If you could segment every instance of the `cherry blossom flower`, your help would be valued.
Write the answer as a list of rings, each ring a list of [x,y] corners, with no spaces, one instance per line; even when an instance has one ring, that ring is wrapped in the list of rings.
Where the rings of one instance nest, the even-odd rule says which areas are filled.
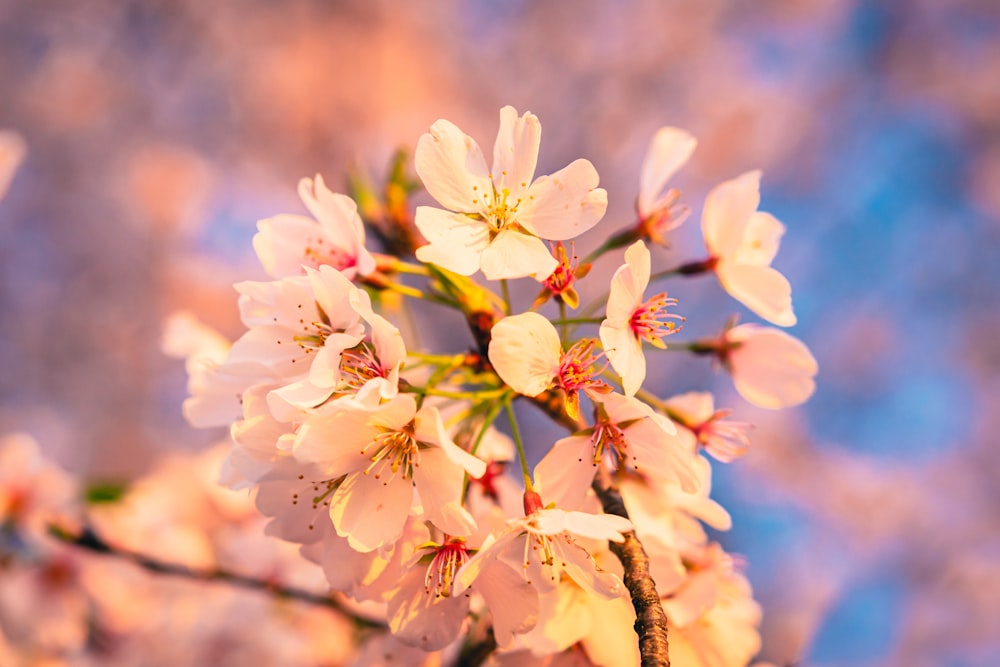
[[[774,409],[796,406],[804,402],[813,394],[815,387],[814,377],[818,371],[818,364],[808,348],[799,340],[778,329],[752,324],[743,324],[727,330],[724,334],[721,355],[723,363],[731,375],[737,391],[749,402],[759,407]]]
[[[534,179],[541,134],[539,119],[527,112],[519,118],[516,109],[506,105],[500,112],[500,128],[494,147],[492,172],[488,170],[481,150],[476,142],[448,120],[438,120],[419,140],[415,155],[415,168],[428,192],[446,210],[425,206],[417,207],[415,223],[430,244],[417,249],[417,258],[468,277],[480,269],[488,280],[532,276],[544,280],[558,265],[541,239],[569,240],[592,228],[603,216],[607,206],[606,191],[597,187],[600,179],[591,162],[580,158],[554,174]]]
[[[712,544],[687,557],[692,568],[684,584],[663,600],[663,606],[671,626],[670,662],[728,667],[738,667],[747,664],[759,650],[761,641],[758,629],[761,619],[761,608],[753,599],[750,584],[743,575],[736,571],[732,557],[725,553],[718,544]]]
[[[702,217],[702,231],[710,256],[707,265],[714,269],[724,289],[733,297],[762,318],[781,326],[793,326],[797,321],[792,309],[791,288],[787,279],[770,265],[777,253],[785,227],[772,215],[757,210],[760,200],[759,187],[761,171],[751,171],[715,187],[707,196]]]
[[[663,292],[643,301],[643,294],[649,282],[651,267],[649,250],[642,241],[637,241],[625,251],[625,263],[613,274],[605,319],[600,326],[599,335],[607,357],[612,366],[621,377],[624,393],[631,397],[641,386],[646,374],[646,363],[642,348],[643,341],[660,348],[666,348],[663,338],[679,331],[676,320],[684,321],[683,317],[667,311],[678,302]]]
[[[260,364],[279,378],[284,378],[283,386],[306,380],[312,397],[325,391],[327,396],[336,389],[341,380],[342,352],[358,345],[364,338],[364,329],[359,312],[352,305],[352,299],[357,300],[360,292],[344,275],[329,266],[322,266],[319,270],[307,269],[306,277],[292,277],[273,282],[245,282],[235,285],[240,295],[241,318],[250,329],[234,343],[226,362],[226,367],[236,364]]]
[[[593,396],[595,407],[595,425],[558,441],[535,468],[535,480],[546,497],[561,507],[576,508],[580,506],[600,465],[607,463],[615,470],[627,464],[634,469],[659,478],[678,481],[686,490],[693,491],[697,488],[697,479],[692,468],[693,453],[676,439],[677,431],[674,424],[637,399],[614,393]]]
[[[596,340],[582,339],[563,352],[558,332],[546,318],[534,311],[506,317],[493,325],[488,352],[490,362],[502,380],[518,393],[533,397],[554,386],[565,393],[567,412],[574,418],[579,417],[579,392],[583,390],[600,393],[611,390],[598,376],[604,367],[597,367],[600,355],[594,353]]]
[[[622,533],[633,529],[630,520],[613,515],[560,510],[555,508],[545,509],[539,507],[525,517],[510,519],[506,528],[495,539],[486,541],[482,548],[459,572],[457,590],[461,591],[480,579],[483,569],[489,561],[499,561],[509,566],[540,593],[552,592],[557,587],[563,573],[575,581],[580,587],[609,599],[616,597],[624,591],[622,582],[615,574],[599,569],[589,552],[578,543],[577,539],[593,539],[620,542],[624,540]]]
[[[616,574],[601,569],[581,542],[592,540],[621,542],[623,538],[621,533],[632,529],[628,519],[610,515],[541,508],[537,494],[525,494],[525,506],[534,508],[526,517],[509,519],[505,528],[495,538],[492,534],[478,551],[458,573],[454,591],[458,594],[471,587],[483,596],[493,615],[497,642],[502,647],[507,647],[515,635],[530,631],[539,619],[539,596],[557,592],[564,573],[579,587],[604,599],[613,599],[624,593],[623,583]],[[535,501],[529,501],[529,495],[533,495]]]
[[[704,447],[707,452],[719,461],[729,462],[744,455],[750,446],[749,432],[753,427],[749,423],[726,420],[732,410],[714,410],[714,397],[708,392],[689,392],[666,399],[663,404],[670,410],[670,414],[684,427],[680,436],[693,440],[694,445]]]
[[[689,159],[697,144],[696,139],[689,133],[679,128],[663,127],[656,132],[644,158],[641,170],[639,194],[637,204],[642,236],[659,245],[666,245],[666,234],[681,225],[687,218],[690,212],[688,207],[679,203],[680,192],[676,189],[664,190],[667,182]]]
[[[579,305],[579,295],[574,287],[574,283],[588,274],[591,268],[591,264],[579,265],[575,254],[572,258],[561,241],[555,243],[553,251],[558,262],[556,267],[550,275],[542,281],[543,287],[532,305],[533,311],[537,309],[551,298],[566,304],[571,308],[576,309]]]
[[[315,407],[330,400],[339,401],[351,400],[361,405],[377,405],[380,401],[392,398],[398,391],[399,373],[406,356],[405,345],[398,328],[373,311],[368,293],[353,287],[348,294],[349,307],[369,326],[369,332],[354,346],[341,351],[335,382],[316,382],[312,376],[284,386],[272,392],[268,399],[272,413],[280,420],[290,421],[298,411]]]
[[[400,535],[414,499],[414,491],[419,495],[427,520],[450,535],[466,535],[476,529],[472,516],[460,505],[464,473],[477,477],[485,472],[485,463],[456,446],[447,435],[436,407],[418,408],[412,394],[398,394],[391,400],[373,409],[345,408],[328,415],[316,416],[301,426],[295,442],[294,455],[298,461],[317,464],[326,479],[339,480],[330,487],[329,512],[337,533],[347,538],[353,548],[365,553],[394,542]]]
[[[651,558],[653,570],[661,570],[658,558],[665,557],[668,566],[675,563],[679,573],[684,574],[680,557],[700,548],[707,542],[707,536],[702,526],[702,522],[720,531],[728,530],[732,523],[730,515],[723,507],[709,497],[711,488],[711,465],[704,456],[696,456],[692,462],[692,469],[697,480],[696,489],[692,492],[686,491],[676,482],[660,480],[654,477],[631,473],[618,476],[619,487],[637,534]],[[660,576],[653,574],[661,593],[669,592],[677,582],[672,576]]]
[[[44,457],[37,442],[28,434],[14,433],[0,437],[0,526],[6,525],[22,533],[21,537],[44,538],[47,534],[47,524],[56,518],[74,518],[79,514],[77,483],[70,475]]]
[[[589,659],[588,664],[615,667],[619,665],[637,665],[640,661],[638,645],[634,638],[635,611],[628,596],[624,594],[610,599],[581,588],[570,578],[562,577],[556,590],[540,596],[539,621],[532,630],[515,638],[512,647],[526,647],[534,655],[539,657],[562,652],[581,642]],[[605,549],[601,562],[612,566],[615,557]],[[515,664],[526,664],[527,660]]]
[[[166,355],[176,358],[184,358],[188,379],[188,397],[183,404],[183,414],[191,425],[201,428],[228,425],[242,416],[242,396],[250,387],[263,382],[274,383],[277,379],[275,374],[262,364],[251,360],[236,362],[227,361],[232,344],[218,332],[204,324],[189,312],[179,311],[172,314],[165,320],[161,340],[161,348]]]
[[[276,279],[304,274],[304,267],[317,268],[327,264],[350,278],[369,275],[375,270],[375,260],[365,247],[365,234],[363,224],[354,201],[345,195],[330,192],[321,176],[317,174],[316,179],[302,178],[298,188],[300,197],[315,219],[297,215],[285,214],[258,221],[258,231],[253,240],[254,248],[266,272]]]
[[[399,589],[389,598],[387,609],[390,629],[400,640],[428,651],[438,650],[445,647],[456,639],[469,612],[469,593],[454,595],[454,586],[458,571],[471,557],[467,544],[462,539],[451,539],[442,544],[430,543],[422,546],[419,561],[412,566],[399,584]]]

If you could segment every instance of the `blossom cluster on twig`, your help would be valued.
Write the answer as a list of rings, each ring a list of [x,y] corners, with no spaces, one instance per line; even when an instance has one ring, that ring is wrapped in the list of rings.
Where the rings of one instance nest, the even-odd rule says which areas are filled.
[[[760,317],[781,327],[795,324],[789,281],[771,266],[785,227],[759,208],[760,172],[749,172],[714,187],[701,210],[707,257],[654,273],[649,244],[665,244],[690,211],[669,181],[696,149],[694,137],[674,127],[657,131],[642,166],[635,224],[610,236],[581,262],[565,243],[600,225],[609,202],[593,164],[581,158],[550,175],[536,176],[542,126],[534,115],[503,107],[490,167],[478,143],[449,121],[439,120],[417,142],[413,167],[436,206],[410,207],[411,183],[399,159],[382,196],[356,178],[351,196],[332,192],[320,176],[302,180],[298,191],[310,215],[280,215],[261,221],[252,245],[271,280],[236,283],[244,334],[231,343],[186,316],[172,318],[165,333],[168,351],[187,359],[190,396],[183,411],[195,426],[230,426],[231,447],[220,477],[232,489],[250,489],[270,535],[301,546],[301,554],[321,567],[331,588],[386,623],[388,640],[414,648],[406,659],[418,665],[489,659],[494,664],[547,664],[555,655],[569,655],[582,664],[746,665],[759,650],[760,611],[735,559],[709,540],[701,524],[727,529],[730,515],[709,497],[711,467],[701,450],[724,462],[742,455],[749,445],[749,424],[729,420],[706,391],[661,398],[645,388],[650,351],[674,349],[711,357],[731,374],[737,391],[754,405],[779,409],[806,401],[814,389],[815,361],[804,344],[773,326],[727,323],[715,338],[674,342],[685,321],[682,299],[649,286],[670,277],[714,273],[726,291]],[[419,306],[469,329],[466,349],[427,352],[403,334],[406,311]],[[604,296],[581,306],[579,289],[594,261],[623,247],[625,255]],[[514,404],[533,403],[570,433],[552,444],[522,434]],[[541,292],[521,309],[510,296],[511,280],[533,280]],[[525,453],[526,443],[547,451],[532,471]],[[495,428],[503,412],[510,435]],[[596,336],[577,333],[594,325]]]

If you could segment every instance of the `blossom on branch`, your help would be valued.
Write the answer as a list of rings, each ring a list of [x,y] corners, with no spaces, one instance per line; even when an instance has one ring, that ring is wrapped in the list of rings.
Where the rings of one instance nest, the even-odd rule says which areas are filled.
[[[791,287],[787,279],[770,265],[778,251],[780,240],[785,230],[784,225],[771,215],[757,210],[760,200],[759,187],[761,171],[751,171],[715,187],[707,196],[702,217],[702,231],[710,256],[708,263],[715,271],[721,284],[730,295],[762,318],[781,326],[793,326],[797,321],[792,309]]]
[[[725,332],[720,354],[723,364],[731,375],[737,391],[749,402],[763,408],[777,409],[796,406],[806,401],[814,392],[818,364],[806,345],[797,339],[778,329],[752,324],[743,324],[730,329]]]
[[[678,170],[687,162],[697,145],[697,140],[689,133],[676,127],[663,127],[658,130],[652,140],[642,163],[637,209],[640,221],[641,236],[659,245],[667,245],[667,233],[680,226],[687,218],[690,212],[687,206],[679,203],[680,193],[676,188],[665,189],[667,183]]]
[[[490,362],[502,380],[518,393],[528,396],[535,396],[554,386],[562,391],[566,399],[566,409],[573,418],[579,417],[579,391],[605,393],[611,389],[599,376],[604,367],[597,365],[601,355],[594,352],[596,341],[582,338],[564,352],[556,328],[543,316],[533,311],[503,318],[493,326],[488,352]]]
[[[303,178],[298,186],[299,195],[314,219],[299,215],[284,214],[258,221],[258,232],[253,239],[253,246],[266,272],[276,279],[305,274],[304,267],[315,268],[326,265],[341,272],[350,279],[371,274],[375,269],[375,260],[365,247],[365,231],[355,202],[345,195],[331,192],[325,184],[321,175],[317,174],[315,179]]]
[[[695,454],[676,438],[677,430],[673,423],[637,399],[615,393],[591,396],[595,406],[595,426],[557,441],[535,469],[535,479],[546,497],[563,507],[576,508],[580,506],[600,465],[609,464],[612,470],[623,468],[626,464],[635,470],[660,479],[678,481],[687,491],[694,491],[699,483],[691,465]]]
[[[466,473],[478,478],[486,471],[485,463],[455,445],[447,435],[438,412],[434,407],[418,408],[413,394],[399,394],[391,400],[373,409],[345,407],[330,414],[313,417],[301,427],[296,438],[293,453],[297,460],[316,465],[327,478],[340,480],[330,491],[329,513],[338,534],[347,538],[353,548],[365,552],[389,545],[398,539],[417,493],[427,520],[450,535],[468,535],[476,528],[473,518],[461,505],[463,478]]]
[[[646,375],[646,362],[642,347],[643,341],[662,349],[667,348],[662,339],[681,330],[676,321],[684,321],[684,317],[668,312],[668,308],[675,306],[678,300],[668,297],[666,291],[643,301],[643,294],[650,280],[651,262],[649,250],[642,241],[637,241],[625,251],[625,264],[616,271],[612,278],[605,319],[600,326],[600,337],[608,360],[621,377],[624,393],[628,396],[634,395],[642,385]]]
[[[445,209],[423,206],[416,208],[415,223],[430,244],[417,249],[417,258],[468,277],[480,269],[488,280],[533,276],[540,280],[551,274],[557,263],[542,240],[569,240],[592,228],[604,215],[607,205],[607,191],[598,188],[599,176],[591,163],[581,158],[553,174],[534,179],[542,129],[536,116],[527,111],[521,118],[513,107],[507,106],[500,111],[500,128],[494,147],[492,172],[488,168],[478,143],[449,121],[440,119],[418,140],[414,166],[427,191]]]

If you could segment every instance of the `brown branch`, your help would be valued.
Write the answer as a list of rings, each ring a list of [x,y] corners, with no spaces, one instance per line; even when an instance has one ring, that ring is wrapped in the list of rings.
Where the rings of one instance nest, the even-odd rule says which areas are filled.
[[[609,542],[609,546],[622,563],[624,574],[624,582],[629,591],[636,614],[634,628],[638,636],[642,667],[670,667],[667,628],[667,619],[649,569],[649,559],[635,533],[624,533],[624,543]],[[629,518],[622,496],[613,485],[604,487],[596,477],[591,486],[600,500],[605,513]]]
[[[328,608],[349,618],[360,627],[386,629],[384,624],[355,614],[346,608],[340,601],[333,597],[292,587],[284,586],[272,581],[260,579],[218,568],[198,570],[174,563],[168,563],[134,551],[118,548],[106,542],[96,532],[85,526],[78,534],[57,526],[49,526],[50,534],[67,544],[95,553],[116,557],[134,564],[148,571],[205,582],[221,582],[253,590],[260,590],[285,598],[289,598]]]

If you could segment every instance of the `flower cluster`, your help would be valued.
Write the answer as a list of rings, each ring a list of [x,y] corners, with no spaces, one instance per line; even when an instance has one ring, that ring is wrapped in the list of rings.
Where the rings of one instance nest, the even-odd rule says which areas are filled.
[[[330,191],[321,177],[301,181],[298,191],[311,216],[281,215],[260,222],[253,246],[271,281],[236,284],[245,333],[231,344],[184,315],[172,318],[167,331],[168,350],[187,359],[191,394],[183,409],[194,425],[230,427],[232,447],[221,474],[226,485],[250,489],[270,535],[301,545],[302,554],[322,567],[332,588],[345,598],[375,608],[395,641],[446,661],[477,648],[491,627],[499,663],[526,664],[572,648],[592,665],[633,664],[640,659],[633,623],[643,601],[629,601],[622,566],[608,545],[642,544],[671,628],[674,664],[744,665],[757,653],[760,612],[734,559],[708,540],[700,522],[725,530],[730,517],[708,497],[710,467],[700,450],[728,462],[749,447],[749,424],[727,420],[730,410],[716,410],[711,394],[697,392],[664,400],[645,388],[650,351],[676,349],[711,356],[732,375],[737,391],[754,405],[775,408],[797,405],[813,392],[816,363],[802,343],[777,329],[753,324],[725,326],[717,337],[674,343],[685,322],[677,292],[650,290],[650,284],[674,276],[715,273],[725,290],[759,316],[782,327],[795,324],[788,281],[771,265],[785,227],[758,208],[760,172],[749,172],[711,190],[701,216],[708,258],[654,274],[649,241],[661,245],[689,213],[679,190],[665,186],[695,150],[695,138],[674,127],[657,132],[641,170],[636,223],[612,236],[579,264],[562,243],[596,228],[609,202],[593,164],[581,158],[551,175],[536,176],[542,126],[534,115],[504,107],[490,168],[478,143],[449,121],[439,120],[417,142],[414,168],[436,205],[417,206],[412,220],[427,243],[388,255],[367,248],[366,229],[383,238],[384,230],[360,214],[353,198]],[[439,352],[417,349],[416,338],[402,333],[411,303],[434,309],[470,331],[469,348]],[[572,318],[592,264],[625,245],[624,262],[612,275],[608,292]],[[571,432],[553,444],[522,436],[514,403],[534,404]],[[540,282],[543,291],[528,309],[517,312],[507,281],[525,278]],[[602,512],[601,501],[619,495],[630,518]],[[525,445],[546,450],[532,474]],[[510,438],[494,426],[506,411]],[[551,297],[559,316],[541,313]],[[515,460],[521,475],[506,475]]]

